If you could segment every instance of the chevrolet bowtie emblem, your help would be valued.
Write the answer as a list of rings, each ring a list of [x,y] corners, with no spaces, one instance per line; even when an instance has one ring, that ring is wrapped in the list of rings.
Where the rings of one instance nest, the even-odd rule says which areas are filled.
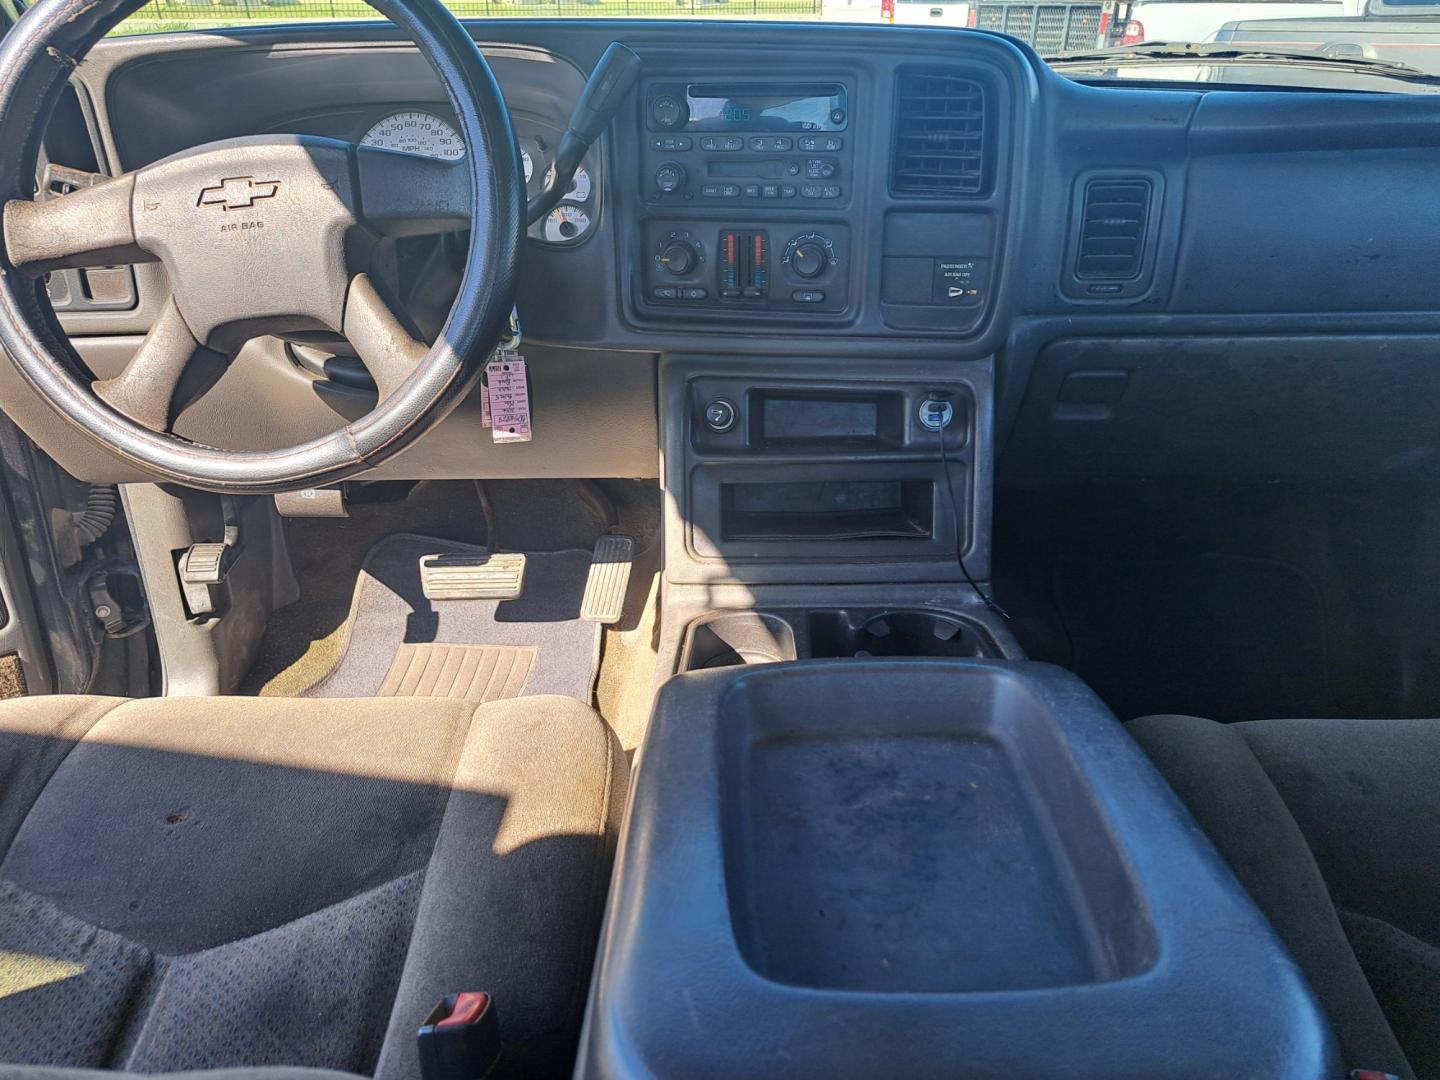
[[[216,206],[228,211],[249,208],[258,200],[274,197],[280,188],[280,181],[258,181],[251,177],[225,178],[220,184],[202,189],[197,206]]]

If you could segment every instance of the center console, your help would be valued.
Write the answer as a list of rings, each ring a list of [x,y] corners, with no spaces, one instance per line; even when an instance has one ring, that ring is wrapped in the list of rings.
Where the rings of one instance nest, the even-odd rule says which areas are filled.
[[[662,368],[667,488],[673,498],[667,528],[666,576],[674,582],[945,581],[963,577],[958,558],[979,581],[988,576],[991,390],[988,364],[907,363],[894,371],[883,361],[786,362],[767,365],[715,358],[667,358]]]
[[[1200,1078],[1229,1077],[1312,1080],[1339,1075],[1333,1039],[1309,988],[1271,929],[1144,755],[1086,687],[1067,672],[1034,663],[929,659],[818,661],[726,667],[672,678],[660,695],[639,763],[611,893],[576,1076],[588,1078],[767,1076],[831,1080],[848,1077]]]

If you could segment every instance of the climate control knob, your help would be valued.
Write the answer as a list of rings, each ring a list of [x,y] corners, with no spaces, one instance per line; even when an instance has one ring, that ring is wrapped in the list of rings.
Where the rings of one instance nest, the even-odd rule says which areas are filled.
[[[808,280],[819,277],[827,268],[829,261],[826,250],[815,241],[798,244],[791,254],[790,267],[797,277]]]
[[[787,244],[781,260],[795,278],[807,281],[819,278],[836,265],[838,260],[833,241],[819,232],[810,232],[794,236]]]
[[[677,192],[685,186],[687,174],[683,166],[674,162],[666,162],[657,169],[654,178],[656,188],[663,193],[669,194]]]
[[[691,243],[681,240],[676,240],[667,244],[662,250],[657,261],[665,271],[675,276],[683,276],[690,273],[699,262],[699,253]]]

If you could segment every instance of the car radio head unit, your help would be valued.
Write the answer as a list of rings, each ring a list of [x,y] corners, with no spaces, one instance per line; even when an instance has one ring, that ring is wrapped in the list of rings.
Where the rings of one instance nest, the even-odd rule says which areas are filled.
[[[829,132],[845,130],[848,122],[848,99],[845,87],[837,83],[704,83],[668,84],[655,87],[649,100],[648,117],[651,130],[699,132],[730,131],[761,132]]]

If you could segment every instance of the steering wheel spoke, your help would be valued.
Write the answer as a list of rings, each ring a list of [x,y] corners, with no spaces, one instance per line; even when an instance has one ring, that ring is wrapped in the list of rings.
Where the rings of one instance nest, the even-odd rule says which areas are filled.
[[[450,161],[360,144],[355,149],[360,216],[378,233],[392,237],[422,235],[463,230],[472,226],[472,196],[468,170],[463,160]]]
[[[3,213],[3,235],[6,254],[12,267],[38,274],[55,269],[153,261],[154,257],[137,245],[132,216],[134,175],[126,175],[46,201],[16,199],[5,203]]]
[[[223,361],[223,355],[197,341],[173,300],[168,300],[149,331],[121,373],[110,379],[98,380],[92,385],[95,394],[123,415],[157,433],[168,432],[177,390],[186,371],[197,357],[206,356]]]
[[[412,336],[379,292],[367,274],[357,274],[351,281],[346,302],[343,334],[353,347],[376,384],[380,401],[384,401],[422,364],[429,347]]]

